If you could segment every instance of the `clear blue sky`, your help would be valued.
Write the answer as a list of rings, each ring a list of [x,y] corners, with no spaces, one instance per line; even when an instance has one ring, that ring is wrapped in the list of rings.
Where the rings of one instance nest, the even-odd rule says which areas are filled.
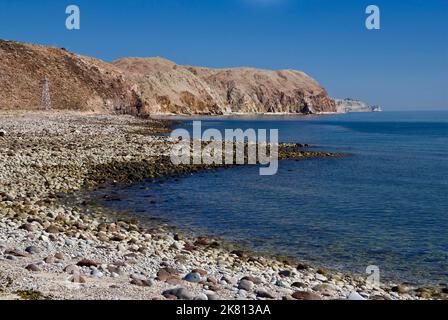
[[[315,78],[326,87],[332,96],[359,98],[371,104],[379,104],[389,109],[448,109],[448,0],[213,0],[132,0],[124,1],[102,0],[74,0],[70,1],[52,0],[0,0],[0,38],[63,47],[75,52],[93,56],[109,61],[120,57],[135,56],[162,56],[181,64],[200,65],[212,67],[248,66],[271,69],[292,68],[302,70]],[[81,31],[67,31],[65,27],[65,7],[70,4],[79,5],[81,12]],[[371,3],[381,8],[381,31],[368,31],[365,27],[365,8]]]

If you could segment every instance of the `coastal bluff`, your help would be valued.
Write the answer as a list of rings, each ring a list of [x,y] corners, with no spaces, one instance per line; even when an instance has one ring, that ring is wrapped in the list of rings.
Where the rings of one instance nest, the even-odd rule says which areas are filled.
[[[274,71],[251,68],[237,68],[217,69],[179,65],[163,58],[123,58],[110,63],[70,52],[66,49],[0,40],[0,110],[21,110],[56,109],[113,114],[199,114],[218,115],[222,114],[283,113],[306,114],[331,113],[337,112],[336,103],[318,82],[301,71],[291,70]]]
[[[337,112],[334,100],[329,97],[325,89],[315,80],[301,71],[291,70],[282,70],[278,71],[249,68],[235,68],[217,69],[189,66],[183,66],[162,58],[126,58],[113,61],[114,65],[123,71],[126,77],[138,85],[141,92],[143,101],[150,111],[154,113],[197,114],[266,113],[286,113],[309,114],[332,112]]]

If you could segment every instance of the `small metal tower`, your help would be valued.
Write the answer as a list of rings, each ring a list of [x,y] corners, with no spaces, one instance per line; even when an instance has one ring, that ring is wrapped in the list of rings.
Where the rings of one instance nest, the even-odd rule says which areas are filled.
[[[49,88],[49,82],[48,77],[45,77],[44,80],[43,84],[42,99],[41,103],[44,110],[51,110],[51,100]]]

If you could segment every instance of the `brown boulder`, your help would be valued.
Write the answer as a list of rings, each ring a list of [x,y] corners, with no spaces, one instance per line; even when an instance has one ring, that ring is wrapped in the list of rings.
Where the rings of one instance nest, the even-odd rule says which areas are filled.
[[[100,263],[93,260],[87,259],[81,259],[77,264],[77,266],[86,267],[93,267],[91,266],[97,267],[101,264]]]
[[[309,292],[302,291],[298,291],[294,293],[293,292],[292,296],[294,299],[301,300],[321,300],[321,297],[317,294]]]

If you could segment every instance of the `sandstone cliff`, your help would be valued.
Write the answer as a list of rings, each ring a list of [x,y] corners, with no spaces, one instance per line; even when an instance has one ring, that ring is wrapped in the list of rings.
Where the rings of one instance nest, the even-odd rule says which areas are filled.
[[[167,60],[159,58],[128,58],[115,61],[112,63],[122,70],[130,80],[138,84],[144,101],[150,112],[193,113],[204,113],[219,114],[235,112],[240,113],[305,113],[336,112],[336,106],[333,99],[328,96],[326,91],[313,79],[302,72],[293,70],[272,71],[247,68],[214,69],[198,67],[181,66]]]
[[[139,92],[134,84],[127,80],[116,67],[96,59],[74,54],[62,49],[20,43],[0,40],[0,109],[42,109],[42,95],[44,79],[48,78],[52,109],[70,109],[84,111],[94,111],[114,113],[123,113],[136,114],[144,111]]]

